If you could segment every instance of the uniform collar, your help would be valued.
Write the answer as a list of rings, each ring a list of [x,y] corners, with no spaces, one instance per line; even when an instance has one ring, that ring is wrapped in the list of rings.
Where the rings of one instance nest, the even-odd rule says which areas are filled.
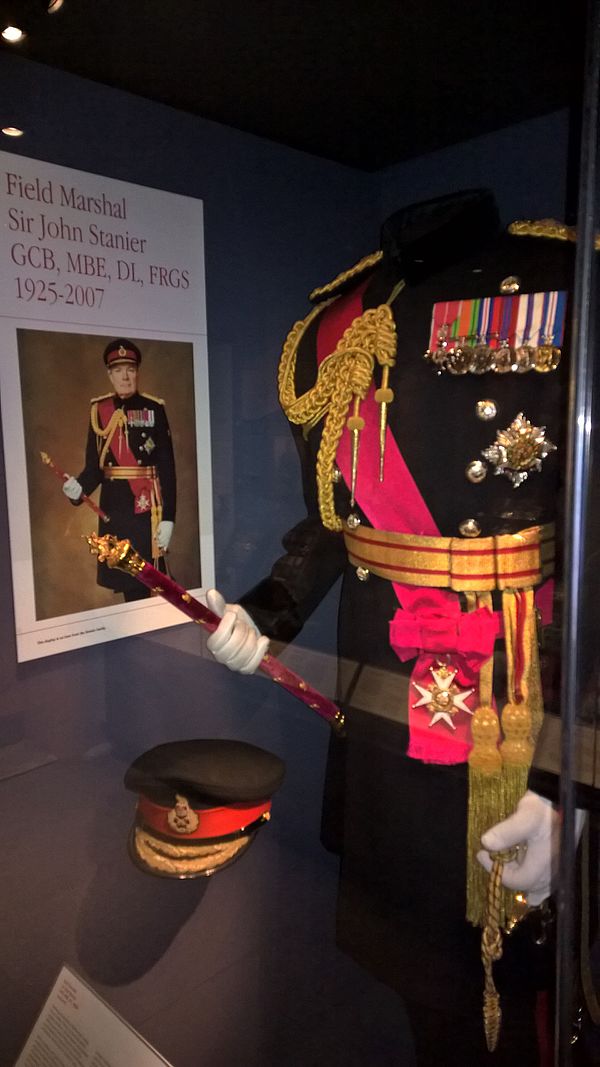
[[[397,211],[383,223],[381,234],[381,246],[384,256],[407,281],[413,284],[472,254],[476,254],[500,233],[501,228],[497,209],[492,192],[484,189],[474,189],[455,193],[410,205]]]

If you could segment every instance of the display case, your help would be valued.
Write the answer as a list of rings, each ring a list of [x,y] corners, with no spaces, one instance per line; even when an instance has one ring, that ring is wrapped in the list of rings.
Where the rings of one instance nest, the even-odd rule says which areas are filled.
[[[584,49],[580,12],[560,15],[577,57],[578,99],[540,110],[525,96],[507,126],[481,119],[460,142],[445,140],[430,103],[422,119],[438,131],[425,150],[378,169],[341,164],[103,84],[3,47],[0,80],[7,121],[24,126],[24,137],[1,145],[5,231],[2,399],[4,487],[0,803],[5,843],[0,916],[0,1064],[34,1067],[36,1054],[75,1063],[73,1045],[35,1024],[62,967],[134,1035],[139,1063],[200,1066],[455,1064],[593,1065],[600,1057],[597,806],[599,783],[597,605],[597,237],[598,5],[592,3]],[[103,519],[63,492],[72,476],[97,509],[118,497],[148,510],[142,560],[130,562],[126,591],[144,587],[142,599],[96,577],[127,557],[92,559],[82,535],[104,534]],[[109,280],[69,277],[89,224],[138,240],[137,217],[164,256],[106,248],[106,274],[136,257],[145,288],[128,273],[112,305]],[[32,299],[11,248],[30,256],[41,224],[56,259],[48,308],[37,303],[44,262],[28,260]],[[66,280],[108,292],[108,306],[65,310]],[[128,361],[148,384],[132,400],[112,378]],[[113,218],[55,198],[86,187]],[[50,471],[37,457],[50,437],[69,457]],[[131,1061],[115,1028],[114,1046],[95,1050],[114,1067]],[[163,520],[175,523],[166,557],[155,544]],[[109,527],[119,546],[136,536],[117,519]],[[178,509],[163,456],[173,445]],[[455,70],[464,102],[468,72]],[[511,66],[505,93],[521,83]]]

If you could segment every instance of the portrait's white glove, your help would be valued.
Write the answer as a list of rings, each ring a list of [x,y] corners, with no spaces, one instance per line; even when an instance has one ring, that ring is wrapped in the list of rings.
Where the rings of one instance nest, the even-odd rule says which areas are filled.
[[[75,502],[79,500],[83,492],[81,484],[73,477],[71,476],[64,481],[62,488],[63,492],[71,501]]]
[[[222,619],[217,629],[207,640],[207,647],[217,661],[232,670],[245,674],[253,674],[257,669],[269,646],[269,639],[262,635],[247,612],[238,604],[229,604],[217,590],[207,590],[207,606]]]
[[[541,904],[551,893],[558,869],[560,834],[560,820],[558,812],[550,801],[531,791],[527,791],[518,804],[513,814],[487,831],[481,839],[484,848],[476,857],[486,870],[490,871],[493,865],[489,852],[500,852],[521,845],[517,858],[504,864],[502,882],[508,889],[525,892],[530,906],[535,907]],[[576,813],[576,833],[579,838],[585,817],[585,812],[578,809]]]
[[[168,550],[169,545],[174,529],[174,522],[167,520],[162,520],[159,524],[157,532],[157,542],[159,549],[165,552]]]

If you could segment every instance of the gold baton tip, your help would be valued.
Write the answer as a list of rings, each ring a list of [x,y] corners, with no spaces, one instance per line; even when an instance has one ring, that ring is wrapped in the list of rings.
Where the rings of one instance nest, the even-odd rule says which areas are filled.
[[[48,464],[51,462],[50,457],[46,452],[42,451],[40,451],[40,457],[43,463]]]
[[[85,537],[92,554],[98,555],[98,561],[125,571],[134,577],[138,576],[144,569],[146,565],[145,560],[136,553],[128,539],[120,539],[110,534],[99,535],[94,532]]]

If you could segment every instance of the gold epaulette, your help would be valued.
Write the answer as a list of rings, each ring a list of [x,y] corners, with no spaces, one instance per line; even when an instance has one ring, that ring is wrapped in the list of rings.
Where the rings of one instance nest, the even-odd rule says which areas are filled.
[[[91,397],[90,404],[94,404],[106,399],[108,399],[115,396],[114,392],[109,392],[98,397],[92,398]]]
[[[340,273],[330,282],[323,286],[314,289],[309,295],[310,302],[316,302],[333,295],[349,280],[357,277],[373,267],[382,260],[383,252],[379,250],[365,256],[350,268]]]
[[[143,393],[138,394],[145,399],[148,399],[164,406],[165,401],[162,398],[156,397],[150,394]]]
[[[541,237],[564,241],[577,242],[577,232],[575,226],[569,226],[554,219],[541,219],[539,220],[517,220],[509,225],[508,230],[511,235]],[[600,251],[600,234],[597,234],[595,240],[595,249]]]

